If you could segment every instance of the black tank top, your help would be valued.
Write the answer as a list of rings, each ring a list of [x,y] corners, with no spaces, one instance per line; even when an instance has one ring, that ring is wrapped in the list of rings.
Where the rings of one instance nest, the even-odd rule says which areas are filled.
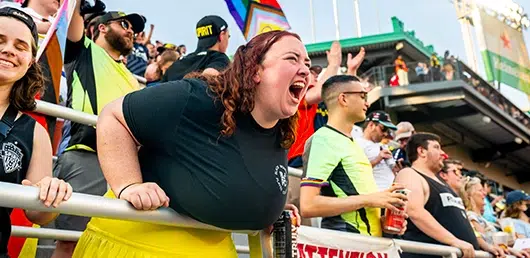
[[[476,250],[479,250],[478,242],[467,216],[462,200],[454,192],[449,186],[440,183],[414,169],[414,170],[426,180],[429,186],[430,194],[427,202],[424,207],[441,225],[459,239],[467,242],[473,245]],[[406,240],[442,245],[443,244],[424,234],[409,218],[407,231],[403,237]],[[405,258],[420,257],[424,258],[429,257],[437,257],[439,256],[434,256],[404,253],[400,257]]]
[[[34,130],[36,121],[28,115],[23,114],[15,121],[13,127],[4,140],[0,142],[0,181],[3,182],[20,184],[26,177],[26,173],[28,169],[32,154]],[[0,207],[0,257],[7,253],[7,246],[11,231],[11,227],[10,214],[13,209]]]

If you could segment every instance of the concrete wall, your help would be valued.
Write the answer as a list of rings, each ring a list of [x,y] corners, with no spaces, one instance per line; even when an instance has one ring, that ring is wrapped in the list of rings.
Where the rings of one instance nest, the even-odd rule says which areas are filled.
[[[465,168],[472,170],[476,170],[482,173],[487,177],[501,184],[514,189],[519,189],[530,193],[530,182],[522,184],[518,183],[515,176],[506,176],[507,171],[502,167],[492,164],[486,168],[486,163],[473,163],[470,156],[468,151],[464,147],[460,145],[455,146],[450,146],[442,148],[452,159],[456,159],[461,160],[464,164]]]

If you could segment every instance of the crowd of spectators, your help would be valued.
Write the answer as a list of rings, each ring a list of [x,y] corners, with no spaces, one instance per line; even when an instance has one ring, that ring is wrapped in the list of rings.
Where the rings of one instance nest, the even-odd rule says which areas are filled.
[[[139,211],[167,207],[205,223],[228,229],[262,229],[274,223],[282,209],[291,209],[298,218],[298,206],[305,224],[312,224],[307,219],[322,217],[321,228],[373,236],[396,237],[428,243],[449,245],[461,249],[465,257],[474,257],[474,250],[482,249],[500,257],[510,254],[520,257],[530,257],[526,251],[509,249],[516,238],[530,237],[530,227],[526,205],[530,197],[520,190],[506,194],[506,210],[497,212],[492,208],[504,198],[490,199],[487,179],[462,176],[464,164],[447,158],[438,135],[418,132],[406,121],[395,124],[386,112],[379,110],[367,114],[369,85],[356,76],[365,54],[363,47],[357,55],[348,54],[346,74],[338,75],[342,59],[342,48],[336,41],[327,53],[327,68],[312,66],[299,36],[289,32],[274,31],[259,35],[237,49],[232,64],[226,55],[230,34],[227,23],[220,16],[206,15],[196,24],[197,48],[188,55],[186,47],[151,40],[155,25],[145,32],[146,16],[106,10],[102,1],[96,0],[93,6],[78,0],[68,28],[64,67],[65,105],[75,110],[99,116],[97,127],[66,121],[54,168],[42,169],[51,175],[35,177],[28,160],[16,178],[0,177],[1,181],[38,186],[58,196],[41,198],[48,206],[68,199],[72,191],[127,200]],[[199,253],[204,256],[230,257],[235,252],[230,234],[108,219],[60,215],[56,220],[56,228],[85,231],[79,242],[57,241],[54,257],[92,257],[96,254],[112,257],[186,255]],[[27,35],[11,35],[12,29],[0,26],[0,65],[7,69],[12,56],[25,56],[23,67],[32,67],[31,57],[58,7],[58,1],[26,0],[21,7],[0,9],[1,18],[14,24],[13,19],[29,28]],[[428,65],[419,62],[416,72],[421,81],[454,80],[458,61],[447,52],[442,67],[435,54]],[[384,228],[385,209],[400,212],[399,207],[406,207],[407,222],[397,232]],[[395,77],[398,86],[409,85],[407,65],[400,55],[395,62]],[[287,165],[304,169],[302,179],[287,178]],[[486,87],[471,76],[473,87],[496,103]],[[517,119],[528,120],[514,107],[498,105]],[[49,214],[28,214],[38,224],[55,218]],[[496,238],[500,232],[513,232],[511,242],[499,243]],[[9,210],[2,209],[0,224],[9,228]],[[147,79],[146,89],[142,89],[133,74]],[[34,48],[19,38],[24,36],[34,40]],[[0,76],[11,87],[20,86]],[[427,257],[404,253],[402,257]],[[398,191],[411,190],[409,195]]]

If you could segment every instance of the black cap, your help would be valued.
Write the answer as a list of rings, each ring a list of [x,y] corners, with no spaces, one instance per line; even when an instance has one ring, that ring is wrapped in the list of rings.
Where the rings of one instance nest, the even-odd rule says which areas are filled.
[[[204,16],[197,24],[196,27],[196,32],[198,40],[197,50],[206,50],[210,48],[217,43],[220,33],[228,28],[226,21],[220,17],[215,15]]]
[[[113,11],[109,12],[108,12],[99,18],[98,22],[98,26],[100,24],[109,22],[109,21],[125,19],[129,21],[131,24],[133,28],[131,29],[136,33],[138,33],[143,31],[145,27],[145,21],[142,17],[141,15],[135,13],[127,15],[123,12]]]
[[[5,7],[0,9],[0,16],[12,17],[22,22],[29,28],[36,43],[38,42],[38,36],[36,24],[34,23],[33,18],[23,11],[19,9],[10,7]]]
[[[381,124],[387,128],[394,130],[397,130],[397,126],[393,124],[391,120],[389,115],[385,112],[381,111],[374,111],[367,116],[366,121],[370,121],[377,122]]]
[[[86,29],[96,17],[97,18],[98,18],[106,14],[106,12],[102,11],[104,12],[99,12],[87,14],[84,17],[84,25]],[[98,22],[97,20],[96,23]]]

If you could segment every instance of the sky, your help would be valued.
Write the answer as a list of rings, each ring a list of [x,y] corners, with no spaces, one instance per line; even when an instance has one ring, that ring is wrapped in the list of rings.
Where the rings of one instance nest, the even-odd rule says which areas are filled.
[[[362,36],[392,32],[391,16],[395,16],[404,22],[405,30],[414,30],[417,38],[423,41],[425,45],[433,45],[438,53],[442,53],[446,50],[466,61],[465,51],[460,27],[453,4],[448,0],[359,0],[360,15]],[[147,19],[147,29],[150,23],[156,25],[152,40],[158,40],[175,44],[185,44],[189,52],[195,50],[197,42],[195,31],[195,26],[198,20],[206,15],[214,14],[223,17],[227,22],[232,35],[227,54],[232,55],[238,46],[245,43],[245,39],[228,11],[225,0],[104,0],[107,6],[107,10],[119,10],[127,13],[134,12],[144,15]],[[312,32],[310,22],[310,15],[309,0],[278,0],[294,32],[298,33],[306,44],[312,42]],[[316,42],[335,40],[335,32],[332,0],[313,0]],[[337,0],[339,9],[340,39],[356,37],[356,30],[353,0]],[[530,11],[530,0],[516,0],[528,14]],[[524,36],[527,47],[530,50],[530,30],[525,30]],[[521,98],[520,106],[528,105],[528,99],[521,95],[514,98]],[[482,60],[479,59],[479,73],[483,74]],[[512,95],[516,94],[510,91],[505,94]]]

